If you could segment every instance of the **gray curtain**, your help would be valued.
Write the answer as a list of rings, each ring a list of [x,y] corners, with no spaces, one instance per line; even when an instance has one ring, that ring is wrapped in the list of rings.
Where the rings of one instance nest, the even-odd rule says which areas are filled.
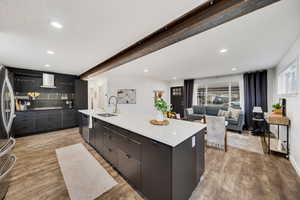
[[[184,80],[184,108],[188,108],[192,107],[193,96],[194,80],[192,79],[188,80]]]
[[[245,73],[244,76],[244,92],[245,106],[244,104],[245,112],[245,128],[248,129],[252,128],[253,124],[252,122],[253,112],[253,107],[256,106],[260,106],[264,112],[267,112],[268,105],[267,104],[267,70],[263,70],[265,71],[261,71],[249,73]]]

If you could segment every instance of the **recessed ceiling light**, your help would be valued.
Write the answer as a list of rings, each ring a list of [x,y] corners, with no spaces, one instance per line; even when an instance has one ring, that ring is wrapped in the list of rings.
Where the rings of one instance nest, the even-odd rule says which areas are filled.
[[[55,28],[59,29],[63,28],[63,25],[56,21],[52,21],[51,23],[50,21],[51,26],[53,26]]]
[[[176,80],[177,78],[178,77],[173,77],[173,80]]]
[[[226,53],[228,50],[229,49],[224,49],[226,48],[222,49],[218,52],[222,53]]]
[[[232,71],[237,71],[237,68],[234,67],[233,69],[232,67]]]
[[[150,71],[148,69],[144,69],[145,74],[146,73]]]
[[[47,67],[51,67],[51,65],[50,64],[46,64],[43,66]]]
[[[47,53],[51,55],[55,54],[54,53],[54,51],[48,50]]]

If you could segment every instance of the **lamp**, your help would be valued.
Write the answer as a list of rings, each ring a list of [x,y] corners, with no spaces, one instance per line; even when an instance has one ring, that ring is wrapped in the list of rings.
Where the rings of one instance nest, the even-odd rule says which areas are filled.
[[[263,113],[262,108],[259,106],[255,106],[257,107],[253,107],[253,111],[251,112],[256,113]]]
[[[253,118],[258,119],[263,119],[264,115],[262,108],[263,107],[258,106],[254,106],[256,107],[253,107],[253,112],[252,110],[253,114]]]

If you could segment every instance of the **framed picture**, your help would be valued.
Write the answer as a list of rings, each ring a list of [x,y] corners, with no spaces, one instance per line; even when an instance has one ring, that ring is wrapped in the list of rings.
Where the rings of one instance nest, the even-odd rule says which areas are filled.
[[[278,94],[281,96],[293,96],[298,94],[299,88],[299,61],[298,57],[292,61],[289,65],[279,72],[278,77]]]
[[[136,89],[119,89],[117,92],[118,103],[121,104],[136,104]]]

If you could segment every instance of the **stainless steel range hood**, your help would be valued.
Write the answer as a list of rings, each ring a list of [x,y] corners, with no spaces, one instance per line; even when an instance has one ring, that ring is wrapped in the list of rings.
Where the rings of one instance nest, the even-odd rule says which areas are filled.
[[[39,87],[44,88],[56,88],[56,86],[54,84],[54,76],[53,74],[43,73],[43,84]]]

